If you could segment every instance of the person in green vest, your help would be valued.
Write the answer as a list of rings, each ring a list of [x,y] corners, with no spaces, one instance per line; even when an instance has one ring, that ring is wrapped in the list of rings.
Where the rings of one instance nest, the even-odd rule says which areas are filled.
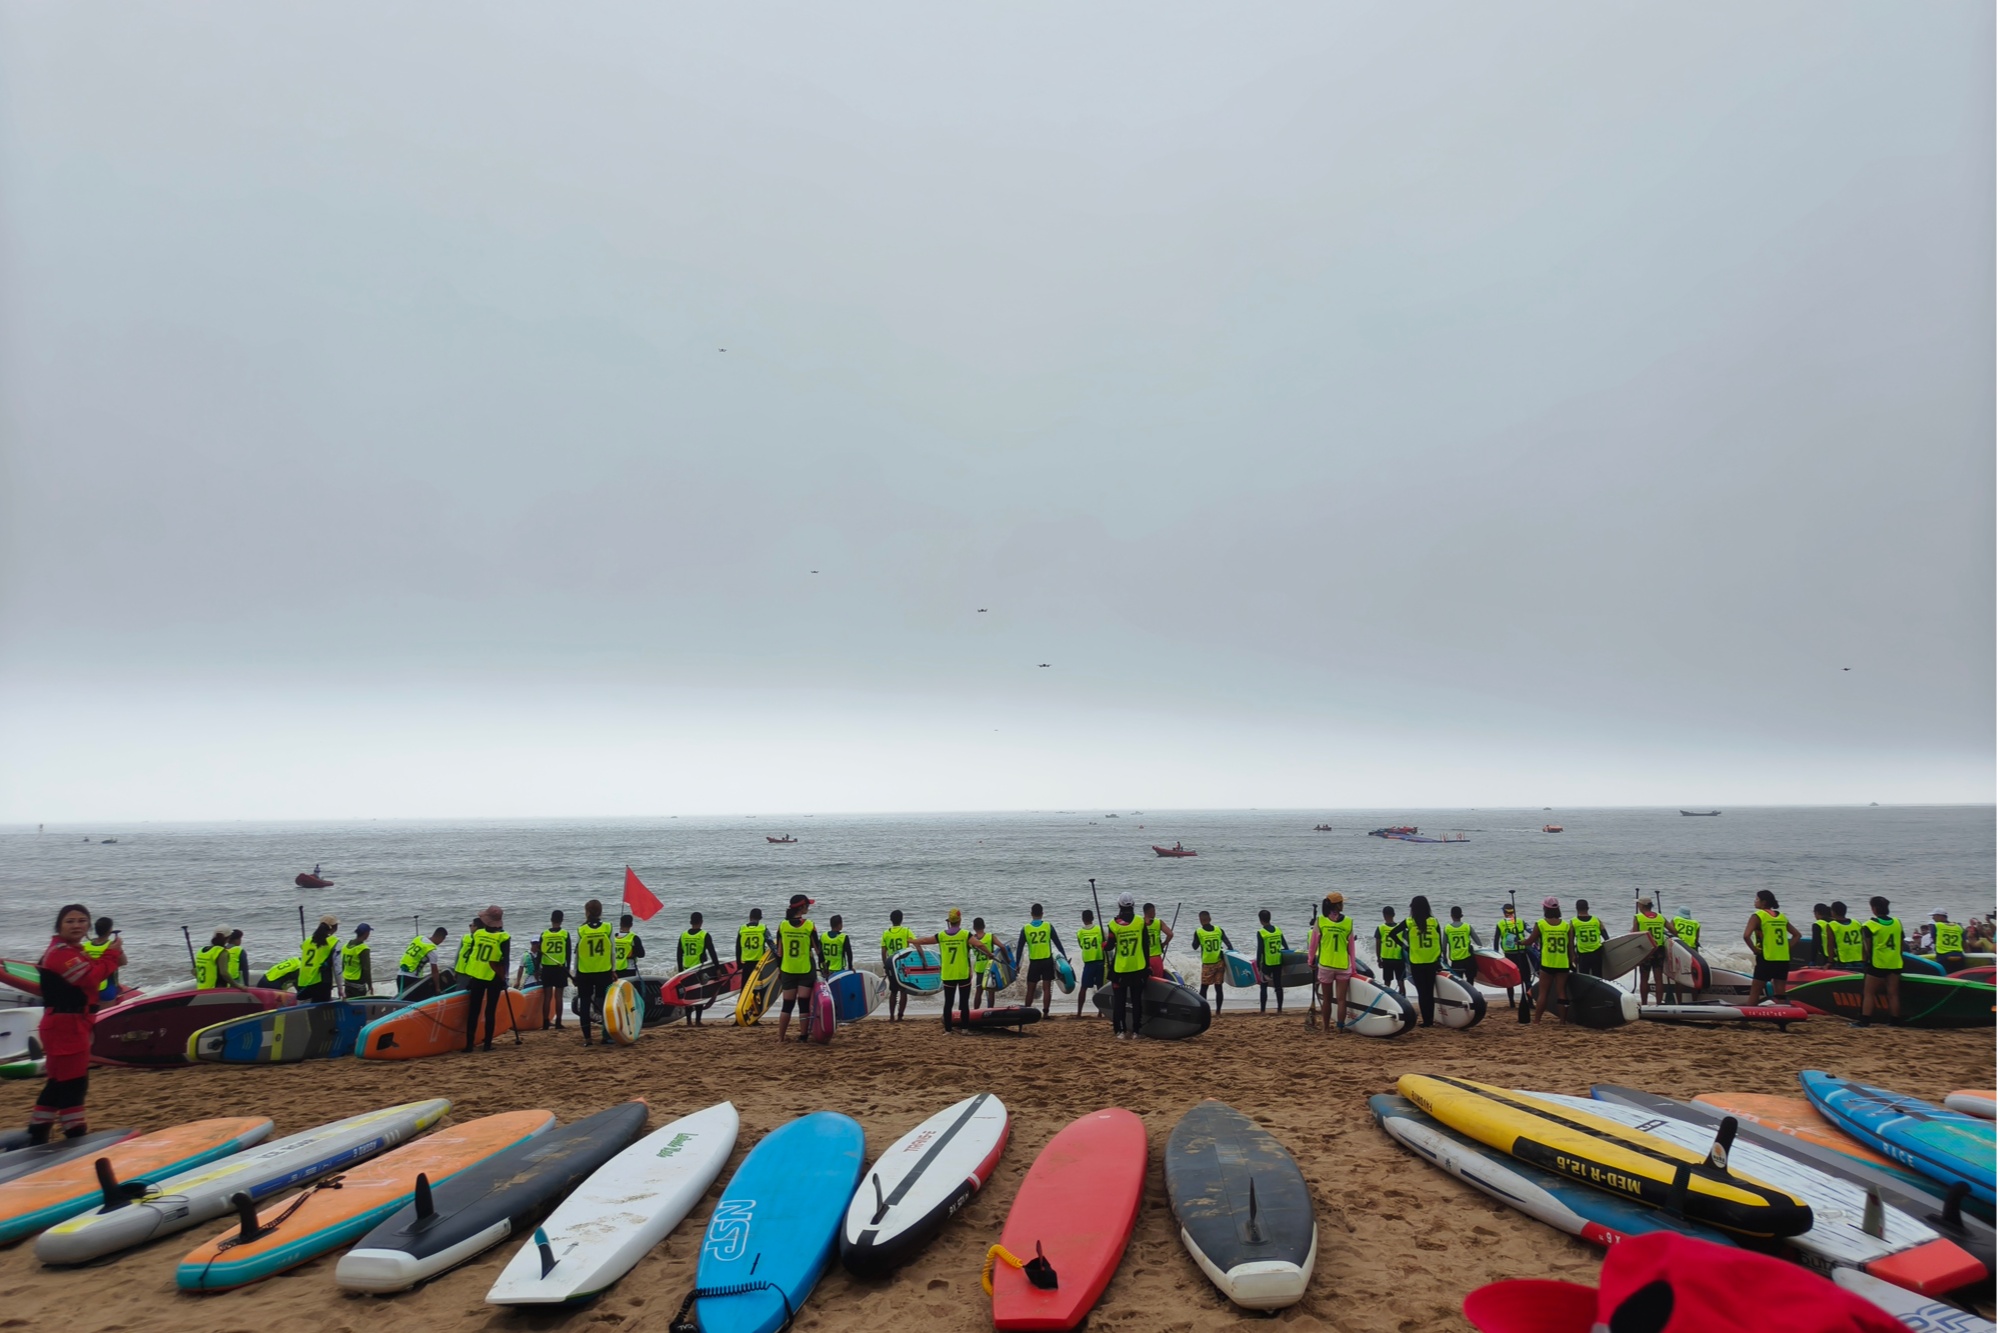
[[[1963,926],[1951,922],[1947,910],[1939,909],[1932,913],[1932,922],[1926,944],[1938,963],[1948,974],[1965,967],[1965,931]]]
[[[972,932],[974,939],[983,945],[989,957],[996,959],[996,965],[992,967],[983,966],[975,970],[973,993],[973,1008],[980,1008],[997,1001],[1002,979],[999,970],[1000,946],[996,935],[987,929],[984,919],[975,917],[972,924]]]
[[[498,905],[491,905],[476,918],[460,950],[460,964],[456,970],[468,995],[465,1053],[472,1053],[480,1030],[483,1015],[484,1032],[483,1049],[491,1052],[497,1025],[497,1010],[500,998],[506,990],[511,954],[511,935],[504,928],[504,912]]]
[[[1434,1026],[1435,1008],[1435,978],[1440,969],[1444,948],[1441,924],[1432,912],[1427,896],[1417,894],[1410,902],[1408,916],[1403,924],[1404,942],[1413,984],[1417,992],[1421,1026]]]
[[[1385,905],[1382,909],[1382,922],[1375,927],[1375,950],[1381,973],[1381,985],[1385,988],[1393,985],[1399,995],[1406,995],[1407,970],[1404,957],[1402,928],[1396,920],[1393,906]]]
[[[1319,1010],[1328,1036],[1346,1032],[1350,988],[1355,958],[1354,941],[1354,920],[1344,914],[1344,894],[1331,890],[1324,897],[1309,932],[1308,954],[1314,961]],[[1309,1009],[1308,1028],[1314,1022]]]
[[[639,961],[644,958],[646,950],[643,941],[633,930],[634,918],[629,912],[621,915],[618,929],[613,938],[614,974],[616,978],[637,977]]]
[[[1133,894],[1121,893],[1118,900],[1118,912],[1108,927],[1112,955],[1111,970],[1113,1035],[1115,1039],[1136,1039],[1145,1021],[1144,992],[1149,979],[1146,924],[1135,912]],[[1131,1016],[1128,1027],[1126,1013],[1129,1009]]]
[[[1212,986],[1214,993],[1214,1012],[1217,1017],[1222,1011],[1227,968],[1224,952],[1234,948],[1224,929],[1214,925],[1207,910],[1198,911],[1198,923],[1195,933],[1195,942],[1201,962],[1200,990],[1205,999]]]
[[[1080,915],[1082,923],[1077,933],[1081,966],[1076,985],[1077,1017],[1082,1018],[1087,994],[1104,986],[1104,952],[1105,936],[1103,928],[1096,924],[1094,911],[1085,908]]]
[[[1904,964],[1904,935],[1900,920],[1890,915],[1890,901],[1881,895],[1870,898],[1871,919],[1863,924],[1866,935],[1863,963],[1863,991],[1860,1017],[1852,1025],[1862,1027],[1870,1026],[1877,1011],[1885,1007],[1891,1021],[1900,1022],[1900,978]]]
[[[1514,903],[1510,901],[1501,908],[1501,916],[1494,928],[1494,947],[1500,951],[1506,959],[1514,963],[1520,975],[1524,1001],[1533,983],[1534,967],[1528,944],[1530,929],[1528,925],[1520,921]],[[1514,986],[1506,987],[1509,1006],[1515,1003]]]
[[[1808,965],[1824,967],[1831,965],[1835,952],[1831,940],[1830,927],[1832,923],[1831,905],[1826,903],[1815,903],[1812,909],[1813,917],[1811,934],[1806,943]]]
[[[1173,941],[1174,933],[1171,926],[1159,919],[1155,904],[1148,902],[1143,905],[1143,911],[1149,975],[1165,978],[1166,974],[1165,947]]]
[[[1867,931],[1862,923],[1851,920],[1849,910],[1844,902],[1836,901],[1830,905],[1830,917],[1827,933],[1831,951],[1827,966],[1854,971],[1863,970],[1867,946]]]
[[[564,925],[564,913],[557,908],[550,913],[550,925],[529,943],[527,954],[534,961],[535,973],[540,983],[540,1029],[547,1030],[552,1026],[559,1030],[564,1027],[562,1002],[570,973],[572,940]],[[589,1024],[586,1018],[583,1023],[587,1034]]]
[[[1669,926],[1673,933],[1687,950],[1694,951],[1700,949],[1701,923],[1689,913],[1684,904],[1670,919]]]
[[[746,983],[772,945],[772,939],[768,928],[764,925],[761,908],[754,907],[749,910],[747,922],[737,931],[736,958]]]
[[[213,933],[210,943],[195,954],[193,972],[197,989],[214,989],[231,985],[227,975],[228,939],[228,927],[218,927]]]
[[[975,962],[971,955],[976,951],[991,958],[984,945],[961,925],[962,913],[956,906],[948,910],[945,927],[936,934],[912,941],[917,946],[938,946],[941,992],[943,999],[943,1025],[946,1033],[968,1031]],[[951,1011],[954,1001],[959,1005],[960,1027],[953,1029]]]
[[[1665,974],[1666,950],[1669,927],[1666,918],[1655,911],[1653,898],[1643,896],[1637,899],[1633,927],[1634,931],[1646,931],[1652,938],[1652,949],[1638,967],[1638,993],[1642,1004],[1647,1003],[1647,984],[1650,979],[1655,1003],[1666,1004]]]
[[[234,986],[248,986],[248,965],[243,932],[239,929],[231,928],[228,938],[226,984]]]
[[[1558,1022],[1564,1021],[1567,1002],[1567,983],[1570,973],[1574,936],[1572,923],[1562,920],[1559,900],[1552,896],[1544,898],[1542,918],[1534,924],[1530,940],[1537,962],[1536,997],[1532,1021],[1538,1024],[1553,1002]]]
[[[1274,927],[1269,909],[1260,909],[1258,913],[1259,927],[1257,933],[1256,971],[1259,993],[1259,1014],[1267,1012],[1267,997],[1275,990],[1278,1016],[1282,1016],[1286,989],[1280,984],[1283,965],[1283,955],[1288,947],[1282,930]]]
[[[803,894],[793,894],[789,900],[785,916],[778,929],[780,1009],[776,1040],[783,1043],[795,1007],[799,1015],[801,1029],[798,1040],[804,1043],[811,1035],[811,1008],[816,980],[829,972],[822,939],[814,923],[804,913],[815,901]]]
[[[897,978],[892,962],[896,955],[911,947],[914,939],[913,932],[903,924],[903,913],[899,908],[890,913],[890,924],[880,938],[880,955],[888,992],[886,1004],[889,1022],[902,1022],[907,1006],[908,994]]]
[[[1579,898],[1575,902],[1575,914],[1571,923],[1573,952],[1572,963],[1573,974],[1601,977],[1603,970],[1603,949],[1606,937],[1604,922],[1592,914],[1587,900]]]
[[[371,950],[369,940],[373,928],[365,922],[357,926],[354,936],[342,952],[341,993],[343,998],[357,998],[372,995],[373,984]]]
[[[426,976],[435,984],[440,976],[434,954],[448,936],[448,929],[439,925],[427,939],[421,934],[414,935],[399,960],[397,977],[398,995],[402,995]]]
[[[585,903],[586,920],[576,931],[574,962],[571,966],[577,989],[577,1008],[584,1046],[593,1045],[591,1022],[594,1018],[601,1019],[603,1003],[613,978],[614,964],[613,927],[602,919],[603,906],[600,900],[592,898]]]
[[[703,914],[697,911],[690,914],[689,928],[678,936],[677,951],[678,972],[687,972],[706,963],[719,966],[720,960],[714,944],[712,935],[703,928]],[[700,1026],[702,1013],[708,1004],[692,1004],[685,1006],[683,1020],[685,1026]]]
[[[1759,890],[1755,898],[1756,905],[1743,932],[1743,938],[1756,961],[1753,971],[1753,997],[1759,997],[1767,992],[1773,1000],[1782,1000],[1786,994],[1792,948],[1801,938],[1800,934],[1781,912],[1775,895],[1770,890]]]
[[[820,946],[828,976],[853,969],[851,938],[844,930],[844,919],[839,913],[829,917],[829,930],[820,936]]]
[[[1461,907],[1453,906],[1450,910],[1450,921],[1444,928],[1447,968],[1468,988],[1476,986],[1476,962],[1473,951],[1480,946],[1476,931],[1470,924],[1463,921],[1463,913]]]
[[[1032,903],[1030,911],[1030,921],[1021,928],[1017,942],[1015,954],[1017,965],[1025,969],[1025,1005],[1033,1007],[1038,986],[1042,996],[1042,1013],[1046,1017],[1050,1012],[1056,975],[1056,955],[1067,959],[1067,952],[1052,922],[1044,920],[1042,903]]]
[[[81,942],[80,947],[85,954],[93,960],[101,958],[119,943],[114,920],[107,916],[97,918],[93,925],[94,936]],[[110,1004],[115,1000],[121,988],[118,968],[98,984],[97,1002],[100,1007]]]
[[[301,1004],[331,1001],[335,974],[338,964],[339,941],[335,938],[338,928],[338,920],[330,915],[322,918],[309,939],[302,942],[296,979],[297,994]]]

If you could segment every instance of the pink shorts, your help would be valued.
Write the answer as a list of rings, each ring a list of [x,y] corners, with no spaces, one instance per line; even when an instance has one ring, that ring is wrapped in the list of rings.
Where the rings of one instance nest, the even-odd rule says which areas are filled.
[[[1317,969],[1317,981],[1323,985],[1330,985],[1339,981],[1351,979],[1352,973],[1351,969],[1338,969],[1320,965]]]

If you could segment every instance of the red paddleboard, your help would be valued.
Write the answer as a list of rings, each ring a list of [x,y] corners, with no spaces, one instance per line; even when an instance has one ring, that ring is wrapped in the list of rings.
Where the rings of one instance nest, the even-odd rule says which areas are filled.
[[[827,1044],[831,1041],[837,1022],[836,1010],[830,985],[823,976],[815,981],[810,1002],[810,1036],[812,1041],[819,1044]]]
[[[165,1066],[188,1064],[187,1043],[194,1033],[204,1028],[292,1003],[294,997],[282,991],[258,988],[221,988],[199,989],[188,988],[154,993],[110,1006],[97,1014],[92,1031],[91,1062],[98,1065]]]
[[[1476,979],[1482,985],[1505,988],[1518,987],[1521,983],[1520,971],[1515,963],[1495,951],[1475,951]]]
[[[993,1316],[996,1330],[1070,1330],[1082,1322],[1102,1295],[1123,1256],[1136,1222],[1148,1161],[1146,1127],[1137,1115],[1118,1107],[1087,1114],[1067,1126],[1046,1145],[1024,1178],[1006,1221],[1000,1244],[1019,1259],[1029,1261],[1040,1251],[1057,1274],[1058,1287],[1049,1291],[1033,1286],[1023,1273],[1004,1263],[994,1265]]]
[[[1640,1005],[1639,1017],[1655,1021],[1716,1024],[1726,1022],[1761,1022],[1783,1024],[1807,1021],[1814,1012],[1802,1006],[1779,1003],[1753,1006],[1701,1004]]]
[[[1965,969],[1949,974],[1953,979],[1960,980],[1975,981],[1991,984],[1995,984],[1996,965],[1985,965]]]
[[[659,994],[662,1003],[684,1006],[700,1005],[739,991],[742,983],[741,967],[735,960],[702,964],[674,975],[660,985]]]

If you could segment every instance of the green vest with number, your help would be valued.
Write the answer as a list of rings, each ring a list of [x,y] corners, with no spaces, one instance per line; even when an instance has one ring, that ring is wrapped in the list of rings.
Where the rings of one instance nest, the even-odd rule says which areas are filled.
[[[366,942],[356,942],[348,944],[343,955],[343,980],[350,982],[358,982],[362,980],[371,946]]]
[[[503,948],[511,938],[509,932],[492,930],[482,926],[470,934],[461,950],[460,973],[477,981],[492,982],[497,978],[496,968],[502,957]]]
[[[1934,925],[1934,953],[1941,955],[1963,953],[1964,929],[1960,924],[1941,922]]]
[[[1414,917],[1405,922],[1409,944],[1409,961],[1414,964],[1428,964],[1437,962],[1441,954],[1441,930],[1436,917],[1430,917],[1419,923]]]
[[[1569,923],[1557,921],[1552,922],[1544,918],[1538,925],[1541,965],[1546,968],[1564,969],[1570,965],[1571,931]]]
[[[1403,958],[1403,950],[1397,924],[1384,922],[1375,926],[1378,959],[1384,962],[1399,961]]]
[[[813,970],[810,946],[815,927],[809,919],[803,919],[795,925],[787,919],[778,926],[780,950],[780,971],[789,976],[809,975]]]
[[[833,973],[849,970],[852,964],[849,959],[850,937],[845,931],[837,934],[826,934],[821,937],[822,951],[828,972]]]
[[[1051,944],[1053,933],[1053,924],[1043,920],[1041,923],[1031,922],[1022,928],[1030,960],[1048,959],[1053,956]]]
[[[569,961],[569,936],[566,930],[552,929],[541,932],[539,937],[541,966],[548,969],[567,969]]]
[[[302,942],[299,958],[300,965],[295,984],[302,989],[319,983],[324,977],[327,966],[338,944],[330,938],[316,946],[311,939]]]
[[[1323,917],[1317,922],[1318,936],[1318,966],[1344,970],[1351,966],[1351,941],[1354,923],[1352,918],[1344,916],[1335,919]]]
[[[1692,950],[1698,948],[1701,928],[1699,921],[1683,913],[1672,918],[1670,924],[1672,930],[1686,948]]]
[[[1867,949],[1866,939],[1868,933],[1863,923],[1851,921],[1845,922],[1836,921],[1829,924],[1828,933],[1833,942],[1836,962],[1860,966],[1864,960]]]
[[[970,948],[970,933],[962,929],[956,932],[940,931],[937,937],[940,957],[940,982],[956,984],[967,982],[971,979]]]
[[[612,940],[614,929],[609,923],[600,922],[595,924],[586,923],[578,928],[576,938],[576,959],[573,970],[581,976],[607,976],[613,971],[614,955]]]
[[[1113,974],[1127,974],[1147,971],[1146,928],[1143,920],[1122,921],[1114,919],[1109,927],[1113,940]]]
[[[743,964],[748,967],[761,959],[765,950],[767,940],[765,927],[760,923],[751,923],[739,928],[738,935],[738,949]]]
[[[1103,929],[1095,925],[1088,925],[1079,929],[1076,936],[1083,962],[1101,961],[1103,956]]]
[[[616,971],[623,972],[631,969],[634,947],[637,937],[633,932],[621,931],[613,936],[614,964]]]
[[[885,930],[881,937],[881,949],[891,960],[901,951],[910,947],[914,937],[912,931],[906,926],[896,925]]]
[[[1473,951],[1472,927],[1468,924],[1446,924],[1444,931],[1449,960],[1455,962],[1470,958]]]
[[[706,954],[710,934],[704,930],[683,931],[679,937],[679,956],[680,970],[685,971],[700,966]]]
[[[405,973],[414,974],[423,969],[427,961],[437,946],[426,938],[419,936],[413,939],[399,960],[399,970]]]
[[[1259,963],[1262,968],[1271,969],[1281,966],[1283,951],[1283,933],[1280,929],[1260,927],[1258,931],[1259,947]]]
[[[1874,918],[1865,923],[1870,939],[1868,960],[1876,969],[1901,971],[1903,962],[1902,952],[1903,936],[1900,920],[1895,918]]]
[[[199,951],[195,956],[194,974],[198,989],[218,988],[226,983],[221,977],[221,968],[227,952],[226,947],[212,944]]]
[[[1223,932],[1220,927],[1198,928],[1194,931],[1202,963],[1206,966],[1222,963],[1224,950]]]
[[[1754,914],[1758,921],[1759,954],[1766,961],[1790,961],[1788,922],[1781,913],[1756,909]]]

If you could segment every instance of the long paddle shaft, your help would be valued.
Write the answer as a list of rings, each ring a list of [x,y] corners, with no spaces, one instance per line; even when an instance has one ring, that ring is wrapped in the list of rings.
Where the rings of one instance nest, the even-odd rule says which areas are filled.
[[[195,951],[193,950],[189,928],[184,925],[182,928],[190,960],[191,970],[196,968],[196,964]]]
[[[307,937],[305,922],[305,909],[301,903],[298,908],[300,938],[303,940]]]

